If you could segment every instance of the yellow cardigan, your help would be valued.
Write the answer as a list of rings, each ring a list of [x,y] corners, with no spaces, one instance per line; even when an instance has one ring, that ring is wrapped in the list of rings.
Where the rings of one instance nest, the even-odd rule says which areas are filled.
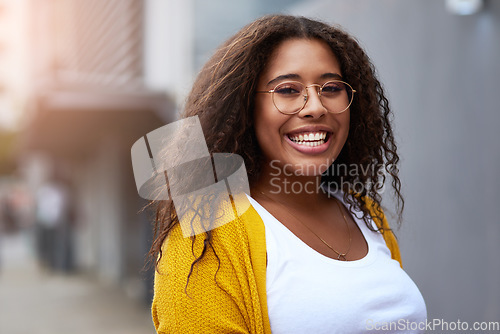
[[[238,218],[212,231],[213,237],[212,243],[216,256],[210,247],[204,258],[194,266],[192,274],[187,284],[188,273],[195,258],[202,252],[204,235],[197,236],[192,248],[192,239],[183,237],[179,224],[173,229],[163,245],[163,254],[155,277],[154,296],[152,307],[152,316],[157,333],[177,333],[181,334],[194,333],[271,333],[267,307],[266,290],[266,245],[264,224],[254,208],[250,207],[245,213]],[[397,242],[384,216],[383,226],[386,230],[383,235],[393,258],[401,263],[400,255]]]

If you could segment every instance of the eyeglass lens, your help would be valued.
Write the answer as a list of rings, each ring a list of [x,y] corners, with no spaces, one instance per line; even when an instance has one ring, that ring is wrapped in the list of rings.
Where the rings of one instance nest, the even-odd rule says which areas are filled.
[[[304,85],[299,82],[285,82],[277,85],[273,92],[273,102],[280,112],[287,114],[291,114],[299,112],[306,104],[308,97],[308,93]],[[330,113],[339,113],[344,111],[350,106],[352,99],[352,88],[347,84],[341,81],[331,81],[324,84],[321,88],[319,95],[323,105]],[[314,88],[319,90],[319,86]]]

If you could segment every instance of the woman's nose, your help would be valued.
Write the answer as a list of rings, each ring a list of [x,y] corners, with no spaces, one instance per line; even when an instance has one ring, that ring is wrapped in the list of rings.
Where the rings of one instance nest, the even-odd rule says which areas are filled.
[[[320,93],[318,87],[314,86],[310,86],[306,88],[307,95],[305,96],[306,102],[304,108],[297,114],[301,117],[307,117],[320,118],[328,112],[321,102]]]

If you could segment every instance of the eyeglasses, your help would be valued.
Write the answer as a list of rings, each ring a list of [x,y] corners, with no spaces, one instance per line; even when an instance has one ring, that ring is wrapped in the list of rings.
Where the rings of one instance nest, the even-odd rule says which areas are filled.
[[[308,94],[307,89],[311,87],[319,87],[317,93],[323,106],[328,112],[337,114],[343,112],[349,108],[353,100],[353,96],[356,91],[346,82],[337,80],[327,82],[322,85],[314,84],[307,86],[299,82],[293,81],[289,81],[278,84],[274,89],[267,91],[257,91],[257,93],[271,93],[273,102],[278,111],[287,115],[295,114],[301,111],[305,106],[308,100]]]

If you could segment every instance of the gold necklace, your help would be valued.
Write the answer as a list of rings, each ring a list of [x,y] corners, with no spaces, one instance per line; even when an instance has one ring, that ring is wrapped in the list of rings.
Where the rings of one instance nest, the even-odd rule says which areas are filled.
[[[295,219],[305,227],[319,239],[320,241],[337,254],[337,260],[347,261],[346,255],[347,255],[351,248],[352,242],[352,237],[350,229],[345,215],[337,199],[335,201],[340,211],[341,212],[349,234],[349,245],[347,250],[343,253],[337,251],[322,238],[317,234],[307,225],[303,222],[296,216],[292,215]],[[286,211],[290,211],[284,204],[278,201],[271,198],[261,191],[260,192],[261,194],[270,200],[282,206]]]

